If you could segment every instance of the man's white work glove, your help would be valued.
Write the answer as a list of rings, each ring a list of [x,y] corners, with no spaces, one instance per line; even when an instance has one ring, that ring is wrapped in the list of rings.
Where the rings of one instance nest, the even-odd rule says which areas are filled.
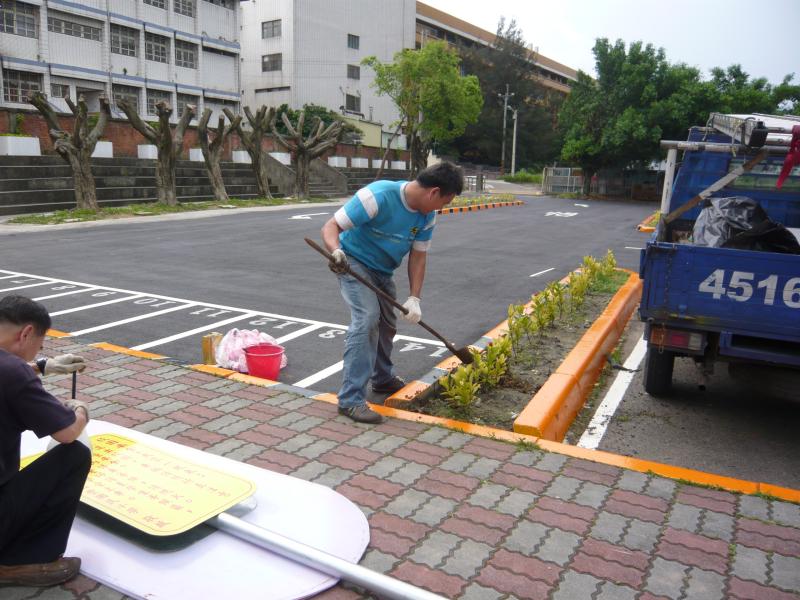
[[[48,358],[44,364],[43,375],[49,375],[66,374],[76,372],[82,372],[87,366],[84,358],[80,356],[72,354],[67,354]]]
[[[89,422],[89,411],[88,404],[80,400],[74,399],[68,399],[63,402],[63,405],[77,413],[79,409],[83,409],[85,413],[86,421]]]
[[[329,263],[329,267],[332,272],[339,274],[346,273],[348,266],[348,261],[345,253],[341,248],[337,248],[331,253],[332,259]]]
[[[421,314],[420,299],[414,296],[409,296],[403,306],[408,312],[400,315],[403,318],[412,323],[418,323],[421,319]]]

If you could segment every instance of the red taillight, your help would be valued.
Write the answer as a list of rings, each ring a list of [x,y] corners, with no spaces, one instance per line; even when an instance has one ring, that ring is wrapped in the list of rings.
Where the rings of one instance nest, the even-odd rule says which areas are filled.
[[[661,327],[651,329],[650,336],[650,341],[651,345],[673,348],[698,352],[702,350],[704,343],[704,335],[700,333],[671,329]]]

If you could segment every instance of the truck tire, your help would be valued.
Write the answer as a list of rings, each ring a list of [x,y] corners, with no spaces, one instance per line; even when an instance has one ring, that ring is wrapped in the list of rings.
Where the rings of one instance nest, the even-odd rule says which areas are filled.
[[[645,359],[644,374],[644,388],[647,393],[653,396],[662,396],[667,394],[671,391],[674,362],[675,357],[674,353],[666,350],[661,351],[649,346],[648,347]]]

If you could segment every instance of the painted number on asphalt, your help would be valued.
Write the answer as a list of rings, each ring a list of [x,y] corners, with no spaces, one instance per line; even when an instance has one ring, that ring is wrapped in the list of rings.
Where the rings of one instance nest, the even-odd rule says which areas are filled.
[[[800,277],[788,278],[781,287],[778,275],[770,275],[756,282],[754,273],[738,271],[732,272],[726,286],[726,271],[722,269],[716,269],[698,285],[698,291],[711,294],[713,298],[718,300],[725,296],[739,302],[745,302],[753,298],[754,294],[764,289],[762,304],[773,306],[780,290],[779,302],[781,301],[789,308],[800,308]]]

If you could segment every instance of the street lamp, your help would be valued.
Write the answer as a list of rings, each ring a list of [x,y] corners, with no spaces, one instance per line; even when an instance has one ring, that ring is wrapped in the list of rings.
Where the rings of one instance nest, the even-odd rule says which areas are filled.
[[[505,166],[505,151],[506,129],[506,113],[508,109],[508,99],[514,96],[514,93],[509,93],[509,84],[506,84],[506,90],[505,94],[497,93],[498,97],[503,98],[503,122],[502,137],[501,160],[500,171],[503,175]]]
[[[516,155],[517,124],[518,110],[508,106],[508,110],[512,111],[514,125],[513,126],[512,150],[511,167],[511,176],[515,175]]]

